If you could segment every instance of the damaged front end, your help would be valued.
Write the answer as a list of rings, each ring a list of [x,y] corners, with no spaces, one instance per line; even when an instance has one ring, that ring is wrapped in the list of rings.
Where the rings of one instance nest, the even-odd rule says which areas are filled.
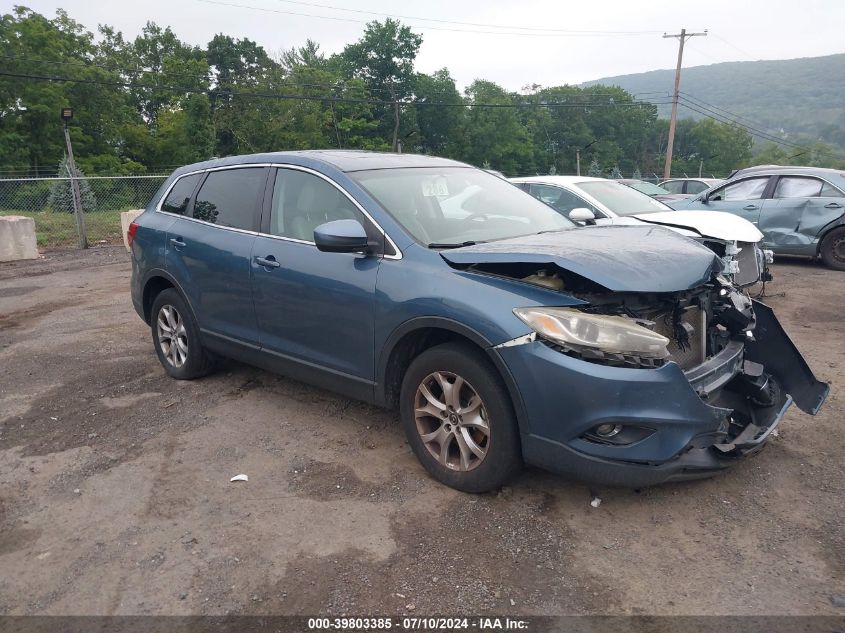
[[[734,460],[760,450],[793,401],[803,411],[815,415],[826,398],[829,386],[818,381],[767,305],[754,301],[720,271],[719,259],[702,246],[680,237],[650,234],[676,250],[659,267],[646,257],[634,260],[629,251],[605,250],[602,256],[581,257],[561,236],[556,243],[531,237],[529,247],[517,241],[459,249],[441,254],[452,266],[470,273],[508,278],[552,291],[548,300],[514,308],[514,314],[531,330],[493,347],[518,384],[529,427],[522,440],[525,460],[538,466],[606,484],[637,487],[673,480],[704,477],[728,467]]]
[[[627,319],[666,338],[665,355],[646,357],[605,350],[579,349],[560,342],[548,342],[561,352],[591,362],[620,367],[653,368],[674,362],[681,368],[688,383],[703,403],[717,410],[722,423],[707,437],[713,442],[708,446],[720,458],[736,458],[758,450],[778,424],[793,401],[806,413],[815,414],[821,407],[829,390],[828,385],[818,381],[767,305],[753,300],[721,275],[712,282],[690,291],[669,294],[617,293],[585,293],[576,296],[588,303],[579,309],[586,314],[616,315]],[[594,433],[593,441],[607,440]],[[696,447],[705,448],[699,437]]]

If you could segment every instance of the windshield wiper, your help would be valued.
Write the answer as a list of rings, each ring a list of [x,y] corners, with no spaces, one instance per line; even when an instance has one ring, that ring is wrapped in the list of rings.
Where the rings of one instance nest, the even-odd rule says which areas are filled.
[[[445,248],[443,249],[457,248],[475,245],[479,242],[473,241],[465,241],[461,243],[438,243],[434,242],[427,245],[428,248]]]

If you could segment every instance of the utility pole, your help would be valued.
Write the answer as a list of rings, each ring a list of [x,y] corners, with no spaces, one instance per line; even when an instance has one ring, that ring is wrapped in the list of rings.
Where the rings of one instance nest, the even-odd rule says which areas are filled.
[[[64,135],[68,160],[67,168],[71,184],[74,212],[78,235],[78,243],[80,249],[87,249],[88,245],[87,240],[84,213],[78,181],[76,175],[77,174],[69,131],[69,122],[73,116],[73,112],[71,108],[62,108],[61,117],[64,123]]]
[[[681,29],[679,34],[664,34],[662,38],[677,38],[679,41],[679,49],[675,76],[673,97],[666,156],[664,171],[664,179],[669,179],[671,176],[671,166],[673,154],[673,148],[676,125],[677,110],[680,88],[680,79],[684,46],[686,40],[692,37],[699,36],[707,36],[707,30],[700,33],[687,33],[685,29]]]
[[[581,177],[580,160],[580,151],[587,149],[598,141],[595,140],[581,148],[576,148],[576,175]]]

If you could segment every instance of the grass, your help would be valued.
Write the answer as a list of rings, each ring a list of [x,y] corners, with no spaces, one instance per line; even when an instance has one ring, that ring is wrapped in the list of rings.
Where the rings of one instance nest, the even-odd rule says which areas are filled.
[[[40,248],[47,248],[65,246],[74,246],[79,242],[74,214],[49,211],[30,212],[22,211],[0,211],[0,216],[18,215],[33,218],[35,222],[37,243]],[[92,211],[85,214],[87,240],[90,246],[98,243],[119,244],[122,240],[120,217],[121,210]]]

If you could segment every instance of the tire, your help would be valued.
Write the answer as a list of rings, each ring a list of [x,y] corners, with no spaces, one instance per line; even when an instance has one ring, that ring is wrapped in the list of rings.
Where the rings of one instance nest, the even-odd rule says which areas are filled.
[[[426,350],[412,361],[403,379],[400,394],[400,410],[401,422],[411,448],[430,475],[447,486],[469,493],[487,492],[501,486],[522,469],[521,445],[515,414],[505,385],[490,361],[474,345],[447,343]],[[457,399],[450,395],[460,379]]]
[[[829,232],[825,237],[822,242],[819,250],[821,258],[826,266],[834,270],[845,271],[845,227],[839,227]]]
[[[198,326],[186,302],[174,288],[164,290],[156,296],[151,309],[151,330],[154,348],[161,364],[171,377],[182,380],[195,379],[209,374],[214,368],[214,356],[202,347]],[[178,341],[172,345],[170,341]]]

